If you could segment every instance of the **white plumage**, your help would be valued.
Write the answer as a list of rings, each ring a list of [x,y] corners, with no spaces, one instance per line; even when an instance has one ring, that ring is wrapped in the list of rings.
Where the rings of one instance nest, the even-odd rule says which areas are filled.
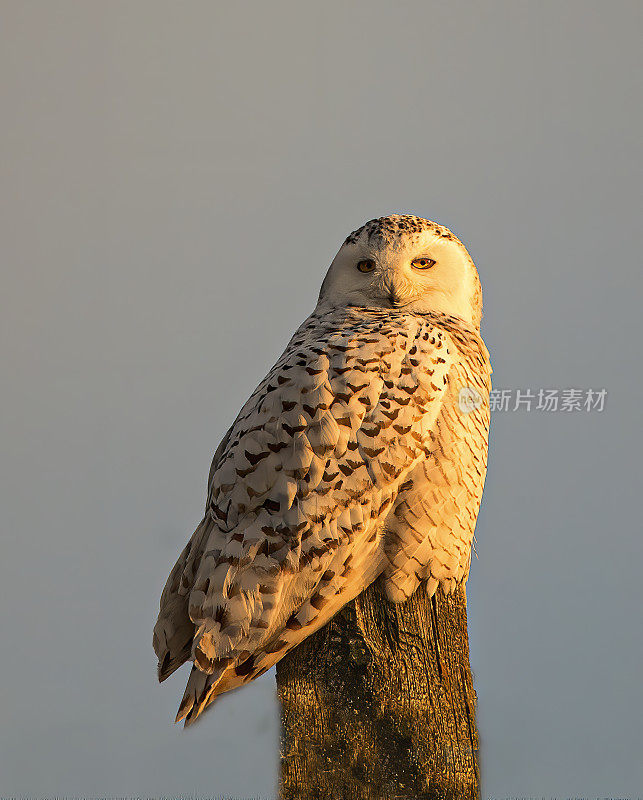
[[[154,637],[161,681],[187,660],[195,661],[177,719],[194,720],[218,695],[263,673],[382,574],[387,597],[403,602],[423,580],[432,593],[439,584],[448,592],[468,577],[472,541],[486,470],[490,369],[488,355],[479,333],[482,305],[478,274],[463,245],[445,228],[416,217],[395,215],[371,221],[348,237],[329,269],[315,310],[294,335],[283,355],[247,401],[214,456],[205,515],[171,572],[162,595]],[[481,402],[461,411],[457,397],[462,387],[470,387]]]

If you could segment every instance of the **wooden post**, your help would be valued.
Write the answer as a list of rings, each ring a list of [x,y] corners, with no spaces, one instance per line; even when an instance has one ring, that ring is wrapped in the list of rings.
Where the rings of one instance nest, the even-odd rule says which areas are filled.
[[[376,582],[334,617],[326,627],[315,633],[277,664],[278,691],[281,703],[281,800],[479,800],[479,772],[476,756],[478,738],[474,720],[475,696],[469,662],[465,593],[461,586],[453,595],[445,596],[440,589],[430,600],[423,585],[402,606],[386,602]]]

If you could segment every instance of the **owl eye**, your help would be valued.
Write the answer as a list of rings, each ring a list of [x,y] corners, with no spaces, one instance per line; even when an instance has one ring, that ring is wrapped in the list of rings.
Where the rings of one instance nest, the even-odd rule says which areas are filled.
[[[435,260],[428,258],[417,258],[412,261],[412,266],[417,269],[428,269],[432,267],[436,262]]]
[[[361,272],[364,273],[372,272],[375,268],[375,261],[368,259],[357,262],[356,268]]]

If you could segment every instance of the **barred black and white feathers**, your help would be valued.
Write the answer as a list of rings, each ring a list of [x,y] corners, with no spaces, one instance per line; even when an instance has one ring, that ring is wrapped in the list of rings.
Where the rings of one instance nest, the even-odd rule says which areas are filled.
[[[370,223],[347,240],[330,269],[317,308],[295,334],[280,359],[248,400],[214,456],[205,515],[177,562],[164,588],[154,639],[161,681],[188,659],[194,662],[177,719],[194,720],[217,696],[262,674],[382,574],[389,599],[402,602],[425,579],[433,592],[440,583],[447,592],[468,576],[472,539],[485,476],[490,374],[488,355],[478,331],[481,306],[477,273],[463,246],[445,229],[415,217],[387,217]],[[434,289],[425,275],[414,276],[413,257],[418,251],[435,263]],[[457,404],[461,388],[472,389],[481,402],[465,414]],[[470,309],[469,318],[449,313],[449,277],[455,277],[453,305],[459,312],[468,292]],[[353,270],[367,255],[371,275]]]

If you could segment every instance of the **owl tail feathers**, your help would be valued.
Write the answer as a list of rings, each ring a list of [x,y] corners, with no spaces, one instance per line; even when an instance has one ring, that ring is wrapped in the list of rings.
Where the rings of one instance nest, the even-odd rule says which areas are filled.
[[[187,625],[173,632],[171,636],[166,639],[166,644],[162,647],[158,647],[159,659],[157,669],[157,673],[159,682],[163,682],[190,658],[193,634],[194,630],[194,625],[190,622],[189,626]],[[155,646],[157,642],[157,638],[155,638]]]
[[[159,617],[154,629],[153,646],[158,658],[158,679],[161,683],[190,658],[195,626],[188,616],[185,597],[171,597],[166,607]]]
[[[175,722],[179,722],[183,720],[186,727],[192,724],[198,717],[216,698],[217,694],[216,689],[226,670],[225,666],[209,674],[203,672],[193,665],[192,671],[189,677],[183,698],[180,704],[176,717]]]

